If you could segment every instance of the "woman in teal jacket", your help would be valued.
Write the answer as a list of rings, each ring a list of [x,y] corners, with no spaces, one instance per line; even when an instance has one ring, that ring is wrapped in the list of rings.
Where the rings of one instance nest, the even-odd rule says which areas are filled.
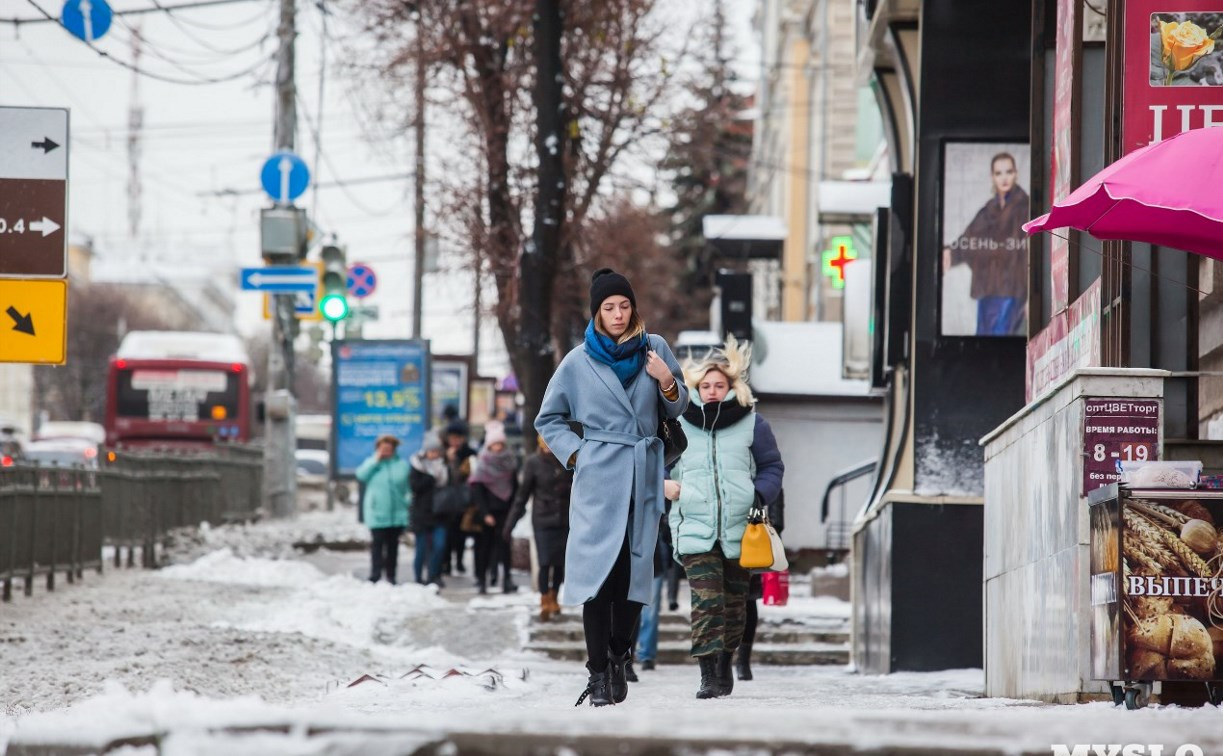
[[[397,564],[399,540],[408,524],[408,509],[410,502],[408,481],[410,468],[408,463],[397,455],[399,440],[393,436],[385,435],[378,438],[375,445],[376,452],[356,469],[355,477],[366,486],[363,501],[363,521],[371,531],[371,567],[370,582],[378,583],[384,572],[391,585],[396,583]]]
[[[733,688],[732,657],[744,637],[745,601],[750,575],[739,563],[741,541],[753,505],[767,506],[780,492],[784,468],[771,427],[754,410],[754,399],[745,379],[751,351],[728,338],[725,348],[699,364],[685,368],[685,379],[694,398],[680,420],[689,441],[688,447],[671,472],[665,487],[667,498],[674,501],[669,520],[676,557],[685,568],[692,592],[692,653],[699,661],[702,676],[697,698],[711,698],[729,694]]]

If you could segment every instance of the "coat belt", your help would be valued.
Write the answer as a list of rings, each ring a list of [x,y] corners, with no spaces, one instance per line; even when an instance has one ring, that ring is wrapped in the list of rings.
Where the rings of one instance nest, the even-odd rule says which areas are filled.
[[[582,436],[586,440],[632,447],[634,455],[634,474],[632,520],[633,537],[630,541],[630,551],[637,556],[653,552],[655,543],[645,544],[646,527],[649,523],[646,512],[647,504],[654,504],[654,499],[658,492],[647,488],[647,482],[661,479],[663,441],[657,436],[639,436],[634,434],[586,428]]]

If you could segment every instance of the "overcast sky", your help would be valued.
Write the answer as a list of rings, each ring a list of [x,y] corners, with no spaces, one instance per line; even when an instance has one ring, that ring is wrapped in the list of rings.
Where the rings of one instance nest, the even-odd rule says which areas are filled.
[[[184,269],[192,265],[236,287],[238,267],[259,265],[257,211],[269,202],[259,190],[258,169],[271,151],[276,2],[257,0],[175,13],[152,13],[119,18],[96,47],[122,61],[132,62],[132,27],[139,27],[145,41],[142,69],[177,80],[231,79],[222,83],[191,85],[140,77],[134,85],[130,71],[102,57],[53,23],[14,25],[6,20],[40,16],[29,0],[0,0],[0,105],[67,107],[71,109],[70,198],[69,229],[94,240],[100,267],[138,269],[155,261]],[[344,78],[335,60],[353,48],[345,18],[330,18],[321,138],[323,159],[316,166],[313,128],[318,122],[321,16],[313,2],[300,2],[297,77],[300,101],[297,149],[320,182],[348,181],[347,188],[322,188],[319,193],[315,221],[347,242],[350,260],[372,263],[379,276],[379,289],[367,302],[379,305],[382,320],[366,328],[366,337],[406,337],[410,332],[412,227],[411,182],[408,178],[360,183],[364,179],[407,174],[411,167],[410,135],[373,119],[378,102]],[[424,330],[438,352],[470,352],[472,322],[470,276],[441,272],[427,277]],[[143,134],[139,170],[143,189],[138,237],[129,235],[127,122],[134,95],[143,107]],[[726,2],[738,43],[737,61],[748,78],[754,75],[755,46],[750,26],[754,2]],[[237,292],[239,329],[248,334],[261,326],[260,296]],[[666,5],[681,27],[708,10],[708,0],[680,0]],[[444,170],[445,134],[432,135],[429,172]],[[503,373],[503,360],[485,350],[482,366],[487,374]],[[150,8],[154,0],[110,0],[116,9]],[[500,341],[491,317],[481,337],[486,345]],[[60,15],[61,2],[34,0],[54,16]],[[297,202],[313,209],[313,195],[309,192]],[[185,0],[159,0],[166,6]]]

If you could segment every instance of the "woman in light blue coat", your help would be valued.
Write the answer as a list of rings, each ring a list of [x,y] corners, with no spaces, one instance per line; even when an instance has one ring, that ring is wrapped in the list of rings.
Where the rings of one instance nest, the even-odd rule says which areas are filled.
[[[408,463],[396,454],[400,441],[390,434],[377,438],[374,454],[363,462],[355,472],[356,478],[365,485],[363,501],[363,521],[371,531],[371,568],[370,581],[376,583],[385,571],[388,582],[396,584],[399,540],[408,524],[410,499],[408,478],[410,469]]]
[[[675,419],[687,406],[688,396],[679,366],[665,340],[646,332],[629,281],[607,268],[595,272],[591,286],[591,318],[583,343],[566,355],[550,381],[535,426],[559,461],[575,471],[570,504],[570,528],[560,602],[567,605],[582,604],[590,680],[578,703],[589,697],[595,706],[622,702],[627,694],[625,667],[630,658],[631,638],[643,605],[650,601],[657,530],[664,507],[663,489],[664,467],[662,442],[656,435],[660,412]]]

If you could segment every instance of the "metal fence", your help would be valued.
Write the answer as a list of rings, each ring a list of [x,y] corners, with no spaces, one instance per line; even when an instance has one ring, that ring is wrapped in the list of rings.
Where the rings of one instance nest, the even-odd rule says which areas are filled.
[[[263,462],[259,448],[231,446],[200,454],[110,452],[100,469],[22,466],[0,470],[0,580],[3,600],[10,600],[14,581],[23,581],[25,594],[30,595],[36,577],[45,576],[48,590],[54,590],[56,573],[63,573],[70,584],[87,569],[102,570],[103,546],[113,547],[114,566],[134,566],[138,550],[142,567],[156,567],[158,548],[172,529],[255,519],[261,515]]]

